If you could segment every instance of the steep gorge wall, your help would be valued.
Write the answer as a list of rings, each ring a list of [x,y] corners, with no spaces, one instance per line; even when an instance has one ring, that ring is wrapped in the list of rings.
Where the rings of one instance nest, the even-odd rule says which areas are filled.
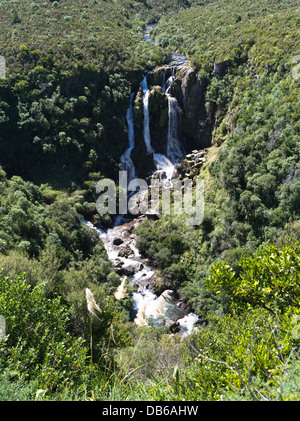
[[[148,154],[144,140],[144,136],[143,132],[144,128],[144,122],[143,99],[143,91],[141,87],[140,87],[135,97],[133,105],[134,124],[135,142],[135,147],[131,154],[131,158],[135,166],[137,174],[140,178],[145,178],[149,176],[155,170],[153,158],[152,154]]]
[[[208,113],[205,106],[205,88],[196,71],[190,67],[186,66],[178,69],[175,74],[175,79],[171,87],[171,93],[177,100],[183,112],[182,119],[182,133],[183,145],[187,152],[193,149],[202,149],[210,146],[214,124],[214,118],[215,110],[211,109]]]
[[[210,146],[215,122],[215,114],[216,110],[212,108],[206,111],[205,100],[206,87],[195,70],[191,67],[187,65],[178,67],[160,67],[156,69],[148,75],[148,86],[153,88],[152,90],[161,105],[164,100],[158,96],[159,88],[154,92],[155,87],[162,86],[165,80],[169,78],[174,70],[174,80],[171,86],[170,94],[177,99],[182,111],[182,140],[184,148],[187,152],[193,149],[202,149]],[[160,114],[157,107],[153,106],[155,102],[153,97],[153,104],[149,104],[150,118],[152,120],[151,133],[156,138],[155,127],[161,129],[161,124],[164,119],[163,113],[166,111],[162,106]],[[165,137],[165,132],[158,129],[158,135]],[[161,143],[155,139],[154,142]]]
[[[181,134],[182,144],[186,153],[188,153],[194,149],[200,150],[210,146],[215,123],[215,115],[216,111],[212,108],[207,110],[205,104],[205,96],[206,88],[196,71],[187,65],[182,66],[165,66],[157,68],[148,74],[147,80],[150,91],[149,100],[149,118],[151,141],[152,146],[156,152],[166,154],[166,150],[168,133],[168,98],[162,87],[173,73],[174,79],[171,85],[169,93],[176,98],[182,111],[181,126]],[[141,87],[137,93],[134,101],[135,143],[136,146],[132,153],[132,159],[137,169],[139,176],[143,178],[153,171],[153,160],[151,155],[147,154],[143,136],[143,92]]]
[[[159,86],[155,86],[151,89],[149,98],[150,130],[152,145],[155,151],[162,154],[166,155],[166,148],[168,132],[168,100],[161,87]]]

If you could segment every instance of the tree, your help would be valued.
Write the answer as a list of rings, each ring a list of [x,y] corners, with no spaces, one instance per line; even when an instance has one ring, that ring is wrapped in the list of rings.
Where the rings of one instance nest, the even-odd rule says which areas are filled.
[[[20,23],[21,21],[18,15],[18,13],[16,9],[12,9],[11,12],[11,16],[10,14],[11,20],[11,21],[13,24]]]
[[[0,364],[2,369],[8,367],[15,372],[19,378],[28,381],[36,379],[38,387],[46,390],[50,393],[62,393],[66,387],[70,388],[76,384],[80,384],[86,363],[87,355],[87,349],[82,338],[77,338],[68,332],[68,310],[62,303],[60,298],[47,298],[44,292],[44,286],[41,284],[33,288],[27,283],[24,276],[11,277],[0,275],[0,312],[6,321],[6,340],[0,342],[1,351],[0,356]]]
[[[245,257],[238,262],[239,266],[239,272],[238,276],[229,264],[221,262],[213,266],[211,271],[211,275],[207,282],[208,287],[219,293],[223,291],[230,295],[231,299],[238,304],[248,303],[254,306],[258,306],[266,308],[273,312],[278,310],[282,312],[287,310],[291,307],[299,307],[300,301],[300,243],[298,242],[292,245],[286,245],[281,248],[279,248],[273,244],[261,249],[252,257]]]

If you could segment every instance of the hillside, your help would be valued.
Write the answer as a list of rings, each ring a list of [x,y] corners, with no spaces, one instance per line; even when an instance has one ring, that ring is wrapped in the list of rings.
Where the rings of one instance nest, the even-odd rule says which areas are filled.
[[[0,340],[0,400],[124,400],[166,401],[299,400],[300,234],[300,182],[299,178],[300,104],[299,86],[300,44],[300,10],[298,1],[234,0],[191,1],[171,0],[163,3],[155,0],[31,1],[0,1],[0,43],[0,53],[6,60],[7,74],[0,84],[0,315],[5,317],[7,337]],[[136,245],[145,263],[155,270],[158,293],[168,290],[178,297],[181,307],[198,315],[199,323],[187,340],[166,326],[161,328],[151,319],[146,328],[132,323],[134,283],[128,285],[123,300],[116,299],[115,290],[122,285],[124,269],[112,265],[102,240],[81,221],[90,220],[102,229],[112,226],[112,215],[98,216],[96,182],[103,178],[117,180],[121,156],[128,146],[128,113],[131,97],[135,148],[131,156],[140,174],[148,174],[154,159],[145,147],[145,93],[140,85],[148,69],[150,131],[152,146],[164,154],[169,128],[168,95],[180,105],[181,145],[187,155],[178,168],[183,179],[203,179],[205,188],[205,210],[203,224],[187,226],[184,212],[147,218],[136,228],[132,225],[126,235],[137,236]],[[184,54],[189,61],[182,68],[169,64],[173,52]],[[144,40],[146,24],[156,24],[150,33],[156,44]],[[172,80],[168,94],[163,86],[167,71]],[[87,300],[86,287],[93,292],[96,304]],[[123,245],[123,258],[132,251]],[[87,302],[99,311],[88,312]]]
[[[117,175],[119,158],[126,145],[126,124],[125,117],[129,99],[130,83],[136,83],[144,70],[166,60],[167,54],[162,49],[151,46],[143,39],[144,17],[154,9],[161,13],[168,10],[167,6],[157,8],[157,4],[149,2],[146,7],[140,2],[102,1],[96,2],[51,1],[45,2],[21,2],[17,4],[4,1],[0,4],[0,26],[5,29],[0,36],[0,54],[5,57],[7,70],[7,81],[1,81],[1,153],[3,166],[12,174],[17,173],[37,183],[47,182],[62,187],[70,187],[71,183],[81,182],[88,178],[88,173],[103,173],[113,178]],[[170,7],[179,8],[181,1],[170,2]],[[108,129],[109,123],[113,118],[114,124]]]

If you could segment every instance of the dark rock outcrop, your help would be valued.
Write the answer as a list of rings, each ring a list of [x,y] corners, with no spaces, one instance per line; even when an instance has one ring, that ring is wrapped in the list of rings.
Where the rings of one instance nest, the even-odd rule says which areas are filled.
[[[172,72],[172,67],[164,66],[162,67],[158,67],[148,74],[147,78],[147,82],[150,89],[154,86],[162,86],[165,81],[171,76]]]
[[[177,172],[180,178],[182,179],[189,178],[193,178],[193,177],[198,175],[201,168],[204,164],[206,162],[206,158],[207,150],[205,149],[203,150],[194,150],[189,154],[187,154],[177,167]]]
[[[188,66],[184,66],[177,69],[174,81],[171,88],[171,93],[177,100],[183,112],[182,121],[182,133],[184,146],[186,150],[190,150],[194,148],[198,149],[202,149],[211,145],[212,132],[214,127],[214,111],[213,109],[207,112],[205,105],[205,87],[195,70]]]
[[[155,86],[150,90],[149,101],[149,118],[151,140],[152,146],[157,153],[166,154],[166,150],[168,131],[168,100],[161,87],[159,86]]]
[[[117,238],[113,240],[113,244],[117,246],[121,245],[122,243],[123,245],[123,240],[121,238]]]
[[[166,321],[165,326],[173,333],[178,333],[180,331],[180,327],[178,321],[171,320],[167,320],[167,323]]]
[[[216,105],[212,104],[208,110],[206,107],[206,86],[195,69],[186,64],[179,66],[168,66],[158,67],[148,74],[147,79],[148,85],[150,89],[149,102],[149,120],[151,140],[151,144],[155,152],[166,155],[166,151],[168,132],[168,97],[161,87],[171,75],[174,75],[174,79],[170,88],[169,93],[176,98],[180,107],[182,112],[180,129],[183,148],[187,151],[191,151],[194,149],[200,150],[211,146],[212,138],[212,134],[215,127],[215,122],[218,110]],[[133,104],[135,131],[135,147],[132,152],[131,157],[134,163],[139,177],[145,179],[152,174],[155,169],[153,158],[153,154],[147,152],[146,146],[144,142],[144,125],[143,92],[142,88],[140,87]],[[215,65],[215,72],[220,76],[224,68],[220,63]]]
[[[224,63],[222,62],[216,63],[215,61],[214,66],[214,74],[217,78],[221,78],[219,77],[221,76],[225,66],[224,67]]]
[[[129,245],[125,245],[127,246],[121,248],[120,252],[118,254],[119,258],[120,257],[128,258],[134,254],[133,251]]]
[[[135,132],[135,147],[131,154],[131,158],[134,163],[135,167],[140,178],[146,178],[151,175],[155,171],[155,167],[153,159],[153,154],[148,154],[144,140],[144,121],[143,98],[143,92],[142,88],[140,88],[134,100],[133,107],[134,120]]]

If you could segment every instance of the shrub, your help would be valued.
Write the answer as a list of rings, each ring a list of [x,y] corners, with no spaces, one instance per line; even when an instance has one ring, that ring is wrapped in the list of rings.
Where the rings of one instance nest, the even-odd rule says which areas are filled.
[[[20,23],[21,21],[19,17],[18,12],[17,13],[16,9],[12,9],[12,10],[10,15],[11,21],[13,24]]]
[[[18,375],[20,379],[28,381],[35,379],[39,388],[45,389],[50,393],[62,393],[65,388],[75,384],[79,381],[86,362],[87,350],[82,339],[78,338],[67,332],[68,324],[68,311],[62,304],[59,298],[48,299],[44,293],[44,288],[42,284],[33,288],[28,284],[23,276],[13,278],[0,276],[0,312],[6,320],[6,329],[7,339],[1,343],[1,351],[0,364],[2,368],[8,367]]]

